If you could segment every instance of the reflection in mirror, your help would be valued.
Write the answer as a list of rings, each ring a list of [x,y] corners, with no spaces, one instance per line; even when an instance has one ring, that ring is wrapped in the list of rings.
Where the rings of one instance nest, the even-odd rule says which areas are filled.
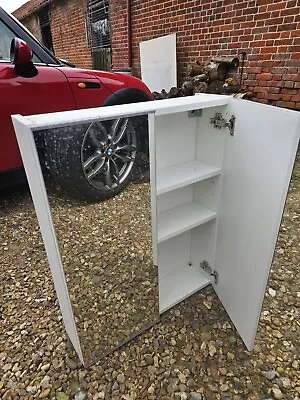
[[[154,324],[159,319],[157,267],[153,266],[152,242],[149,152],[147,126],[147,116],[107,121],[99,121],[84,125],[72,126],[33,132],[42,168],[65,275],[85,364],[89,364]]]

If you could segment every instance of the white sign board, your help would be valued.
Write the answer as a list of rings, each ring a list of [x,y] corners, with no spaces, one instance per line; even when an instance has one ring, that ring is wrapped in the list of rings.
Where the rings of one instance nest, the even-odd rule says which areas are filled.
[[[177,86],[177,74],[176,51],[176,34],[169,35],[146,41],[140,43],[140,49],[141,71],[143,82],[148,86],[151,91],[157,91],[159,92],[163,89],[169,91],[171,87]]]

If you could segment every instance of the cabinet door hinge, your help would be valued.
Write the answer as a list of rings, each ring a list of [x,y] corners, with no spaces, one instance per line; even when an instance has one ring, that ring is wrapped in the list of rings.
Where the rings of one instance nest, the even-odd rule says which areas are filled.
[[[213,270],[208,262],[209,261],[203,260],[200,264],[200,268],[201,268],[208,274],[213,277],[214,277],[214,281],[216,285],[218,282],[218,272]]]
[[[216,113],[215,116],[210,119],[210,123],[214,125],[215,128],[220,129],[226,127],[229,129],[230,135],[234,135],[236,116],[232,115],[231,118],[227,121],[223,118],[222,113]]]

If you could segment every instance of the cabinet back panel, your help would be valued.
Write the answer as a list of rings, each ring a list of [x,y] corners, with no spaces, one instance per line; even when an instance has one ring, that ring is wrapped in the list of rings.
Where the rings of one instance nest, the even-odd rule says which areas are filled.
[[[156,145],[156,168],[159,169],[175,165],[195,159],[196,131],[197,125],[197,118],[188,118],[188,112],[155,117]]]
[[[221,181],[221,177],[220,176],[212,178],[194,184],[194,193],[193,200],[197,203],[216,212],[219,210],[220,196]]]
[[[159,281],[165,277],[185,268],[189,268],[190,256],[191,230],[184,233],[161,243],[159,243],[158,248],[158,259],[159,277]]]
[[[210,119],[215,116],[216,113],[221,113],[226,119],[225,112],[228,106],[222,106],[220,107],[215,107],[203,109],[201,117],[198,117],[197,131],[196,148],[196,159],[205,163],[219,167],[223,167],[224,153],[225,150],[226,136],[230,134],[227,128],[217,129],[210,123]]]
[[[162,212],[173,208],[178,206],[192,201],[193,199],[193,185],[191,185],[163,194],[157,196],[157,212]]]
[[[208,262],[213,269],[214,267],[214,262],[216,242],[216,233],[217,221],[213,220],[202,225],[196,228],[192,229],[191,234],[191,261],[194,267],[200,266],[200,265],[204,260]]]

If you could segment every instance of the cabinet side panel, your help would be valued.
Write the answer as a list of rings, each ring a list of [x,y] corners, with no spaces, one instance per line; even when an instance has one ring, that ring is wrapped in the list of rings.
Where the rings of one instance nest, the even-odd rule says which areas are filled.
[[[44,181],[34,140],[32,131],[22,123],[23,117],[15,116],[13,122],[30,189],[45,248],[55,288],[63,318],[64,324],[69,337],[80,360],[84,365],[84,360],[73,313],[59,250],[56,236],[51,214],[48,200]]]
[[[209,121],[214,117],[216,113],[222,113],[223,117],[226,118],[225,113],[228,107],[226,106],[219,107],[215,107],[203,109],[202,116],[198,118],[197,132],[196,149],[196,160],[218,167],[223,167],[224,150],[226,141],[226,136],[229,135],[229,131],[226,129],[218,129]]]
[[[150,172],[151,199],[151,206],[152,228],[152,235],[153,257],[153,262],[156,267],[158,265],[157,256],[157,207],[156,184],[156,156],[155,133],[155,117],[153,114],[149,114],[148,117],[149,141],[149,150]]]
[[[270,268],[295,158],[299,137],[299,113],[245,101],[232,100],[231,111],[236,117],[235,135],[227,137],[226,151],[223,174],[223,183],[220,208],[215,267],[219,275],[218,283],[215,289],[225,308],[249,350],[253,347]]]
[[[197,124],[197,118],[188,118],[188,112],[184,112],[176,114],[160,116],[156,116],[155,130],[156,132],[156,166],[158,170],[163,168],[193,160],[195,159],[196,128]]]

